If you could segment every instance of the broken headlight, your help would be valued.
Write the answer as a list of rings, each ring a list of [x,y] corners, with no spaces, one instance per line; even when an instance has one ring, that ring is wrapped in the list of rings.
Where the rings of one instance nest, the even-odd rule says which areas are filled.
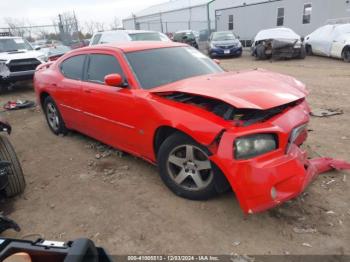
[[[237,138],[234,143],[234,155],[235,159],[240,160],[250,159],[251,158],[262,155],[269,152],[276,150],[278,147],[277,136],[273,134],[256,134],[258,135],[253,135]]]

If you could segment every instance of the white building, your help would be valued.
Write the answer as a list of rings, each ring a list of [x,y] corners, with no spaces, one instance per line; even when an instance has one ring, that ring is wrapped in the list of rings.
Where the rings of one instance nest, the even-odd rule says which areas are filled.
[[[152,6],[123,20],[124,29],[132,29],[151,30],[160,31],[164,33],[172,32],[189,29],[199,31],[208,28],[208,4],[213,1],[209,0],[173,0],[161,4]]]
[[[216,0],[210,10],[210,19],[215,21],[215,25],[214,30],[232,30],[244,40],[251,40],[260,30],[275,27],[282,26],[291,28],[301,36],[305,36],[309,34],[319,27],[333,20],[338,21],[342,19],[347,22],[350,22],[350,0],[232,0]]]
[[[300,35],[305,36],[331,20],[338,20],[342,17],[344,21],[350,22],[350,0],[172,0],[159,5],[152,6],[122,21],[126,29],[136,29],[153,30],[165,32],[174,32],[180,30],[190,29],[199,31],[208,29],[217,31],[232,30],[243,40],[250,41],[262,29],[272,28],[279,26],[290,27]]]

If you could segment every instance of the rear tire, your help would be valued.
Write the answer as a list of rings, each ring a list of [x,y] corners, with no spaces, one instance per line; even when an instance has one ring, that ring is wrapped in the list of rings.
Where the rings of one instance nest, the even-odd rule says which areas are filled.
[[[350,63],[350,46],[346,46],[348,47],[345,47],[342,53],[342,55],[344,62]]]
[[[166,139],[161,145],[157,156],[159,172],[162,179],[165,184],[172,192],[181,197],[192,200],[206,200],[215,196],[219,193],[225,192],[230,188],[226,178],[216,166],[209,159],[210,151],[206,148],[199,144],[189,137],[181,133],[175,133]]]
[[[44,110],[46,119],[50,129],[55,135],[59,135],[61,134],[66,135],[68,131],[65,125],[64,121],[58,108],[54,100],[49,96],[45,99],[44,104]]]
[[[23,192],[26,184],[22,169],[20,163],[18,159],[15,151],[12,145],[6,136],[0,135],[0,159],[10,162],[12,164],[7,168],[8,174],[8,184],[4,191],[6,197],[13,197]]]

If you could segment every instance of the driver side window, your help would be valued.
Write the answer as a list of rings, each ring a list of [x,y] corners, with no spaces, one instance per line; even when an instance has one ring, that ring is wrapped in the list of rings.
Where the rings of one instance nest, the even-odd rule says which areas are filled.
[[[113,74],[120,74],[123,78],[124,74],[123,73],[120,65],[118,61],[115,57],[111,55],[99,54],[91,54],[89,57],[89,64],[87,72],[87,81],[102,84],[104,84],[104,79],[106,75]]]

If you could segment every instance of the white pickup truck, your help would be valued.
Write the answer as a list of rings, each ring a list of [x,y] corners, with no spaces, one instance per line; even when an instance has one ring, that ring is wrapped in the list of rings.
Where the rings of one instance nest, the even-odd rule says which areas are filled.
[[[36,50],[30,45],[28,41],[20,37],[2,36],[0,33],[0,89],[5,86],[18,81],[29,80],[33,78],[34,73],[37,66],[45,62],[46,56],[40,52]]]

